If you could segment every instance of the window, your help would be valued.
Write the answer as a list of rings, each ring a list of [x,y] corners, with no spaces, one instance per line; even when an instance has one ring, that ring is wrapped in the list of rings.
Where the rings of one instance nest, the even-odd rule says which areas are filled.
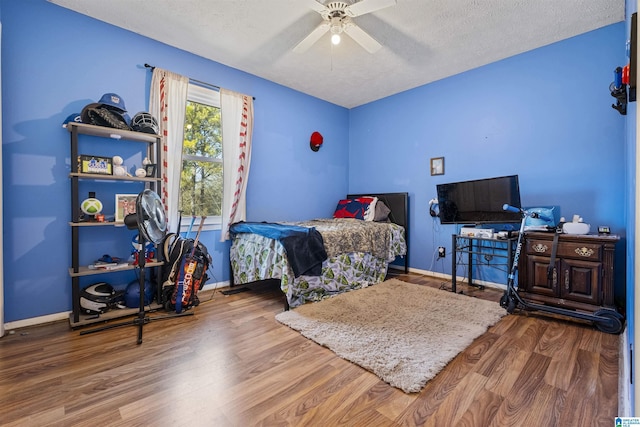
[[[207,88],[190,83],[188,91],[186,108],[183,147],[182,153],[183,157],[181,176],[179,208],[183,217],[190,218],[194,216],[207,216],[206,224],[220,224],[221,218],[223,191],[223,162],[221,116],[219,92],[213,89]]]

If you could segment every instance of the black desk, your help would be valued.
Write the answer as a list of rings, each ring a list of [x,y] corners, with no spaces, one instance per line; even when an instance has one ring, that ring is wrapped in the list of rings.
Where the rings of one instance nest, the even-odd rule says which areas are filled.
[[[475,255],[487,257],[491,257],[490,260],[497,258],[501,261],[488,266],[492,267],[499,266],[506,266],[507,276],[512,266],[514,256],[517,244],[517,236],[502,239],[465,236],[453,234],[452,237],[452,292],[456,293],[457,269],[458,264],[457,261],[459,253],[466,253],[468,256],[467,260],[468,270],[468,284],[484,290],[484,285],[477,285],[473,283],[473,260]]]

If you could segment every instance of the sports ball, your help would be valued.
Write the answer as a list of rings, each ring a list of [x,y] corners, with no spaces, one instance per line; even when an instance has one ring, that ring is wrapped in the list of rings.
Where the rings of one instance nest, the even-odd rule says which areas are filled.
[[[88,215],[95,215],[101,212],[103,208],[102,202],[95,198],[86,198],[81,204],[81,208],[82,212]]]

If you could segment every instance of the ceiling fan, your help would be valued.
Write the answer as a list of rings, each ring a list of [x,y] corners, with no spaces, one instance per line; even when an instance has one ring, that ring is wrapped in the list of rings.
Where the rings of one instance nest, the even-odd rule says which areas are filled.
[[[351,4],[344,1],[331,1],[325,5],[318,0],[306,0],[310,8],[319,13],[323,17],[323,22],[317,27],[293,49],[294,52],[301,53],[307,50],[323,36],[326,32],[331,31],[332,35],[331,39],[333,44],[339,44],[341,35],[343,31],[370,53],[375,53],[383,46],[353,22],[352,18],[376,11],[396,4],[396,0],[361,0],[355,3]]]

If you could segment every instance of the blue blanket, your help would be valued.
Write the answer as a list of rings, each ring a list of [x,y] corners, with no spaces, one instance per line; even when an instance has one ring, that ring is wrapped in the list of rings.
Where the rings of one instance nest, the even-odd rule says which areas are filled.
[[[252,233],[280,241],[284,248],[295,277],[302,275],[319,276],[322,272],[322,262],[327,259],[327,255],[321,234],[313,227],[303,227],[276,223],[258,222],[245,222],[244,221],[230,225],[230,234],[232,238],[239,233]]]

